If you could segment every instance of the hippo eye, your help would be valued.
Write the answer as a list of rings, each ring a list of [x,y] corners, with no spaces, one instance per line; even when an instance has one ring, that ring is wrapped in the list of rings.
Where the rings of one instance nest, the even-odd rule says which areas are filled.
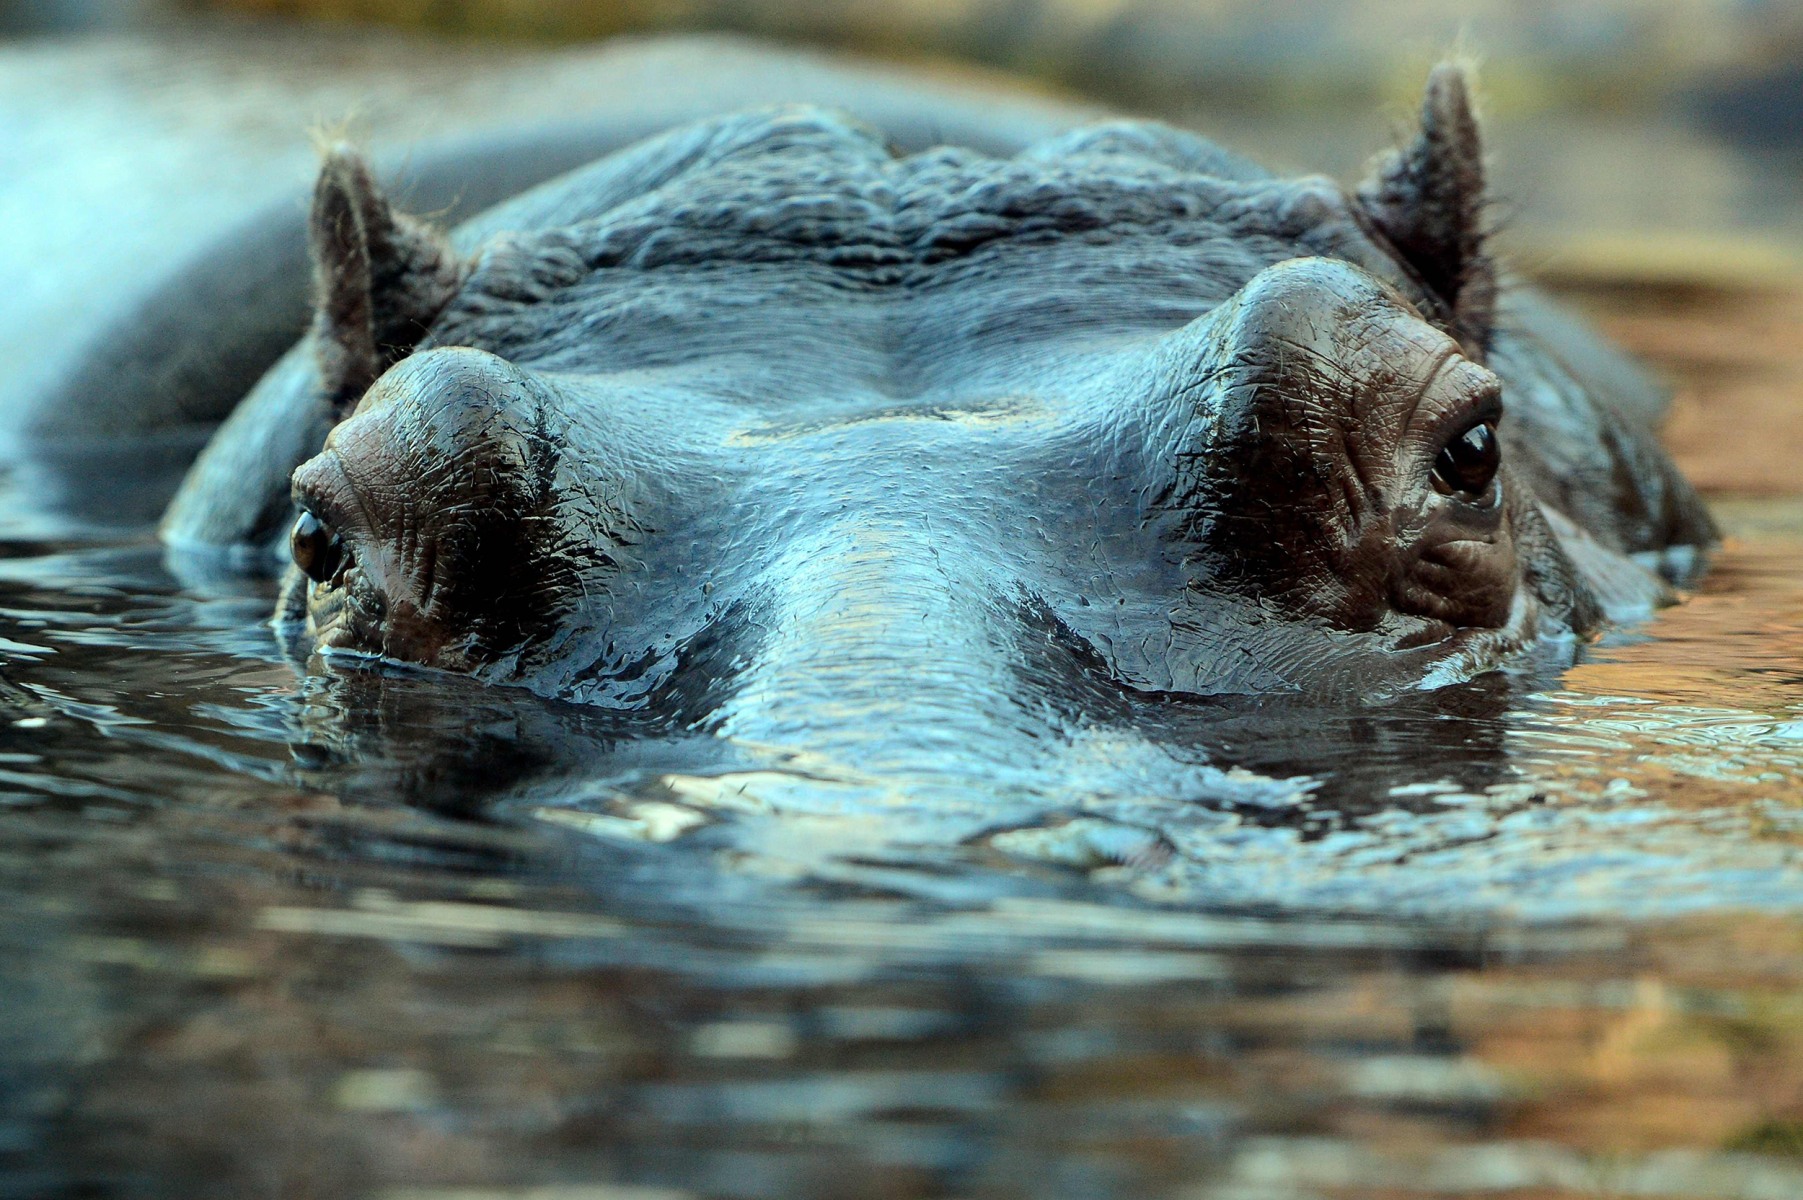
[[[1499,468],[1501,453],[1493,422],[1486,421],[1471,426],[1441,450],[1434,465],[1432,478],[1436,490],[1474,504],[1485,503]]]
[[[327,583],[338,575],[345,557],[343,540],[338,534],[311,512],[303,511],[291,531],[290,544],[292,558],[297,567],[308,577],[318,583]]]

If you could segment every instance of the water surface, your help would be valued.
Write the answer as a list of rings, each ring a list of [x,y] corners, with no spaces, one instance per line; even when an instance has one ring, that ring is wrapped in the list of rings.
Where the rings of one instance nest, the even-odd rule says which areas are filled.
[[[1381,711],[1213,713],[1196,725],[1196,755],[1163,759],[1099,732],[1056,787],[909,788],[848,765],[700,738],[649,743],[592,712],[430,678],[361,674],[302,678],[267,631],[268,590],[185,587],[167,573],[147,526],[161,485],[154,473],[110,497],[74,515],[52,476],[15,467],[0,490],[0,1196],[666,1199],[678,1197],[1187,1197],[1193,1200],[1365,1200],[1377,1197],[1803,1197],[1803,503],[1778,498],[1717,505],[1733,539],[1690,602],[1610,641],[1561,678],[1495,679]]]

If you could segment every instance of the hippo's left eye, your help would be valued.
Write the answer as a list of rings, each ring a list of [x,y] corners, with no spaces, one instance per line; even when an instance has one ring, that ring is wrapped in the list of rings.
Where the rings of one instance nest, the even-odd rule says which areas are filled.
[[[343,565],[345,557],[343,540],[340,535],[311,512],[303,511],[291,531],[290,543],[291,555],[296,565],[304,574],[317,583],[327,583],[337,577]]]
[[[1433,468],[1432,479],[1436,490],[1473,504],[1487,504],[1500,463],[1501,453],[1493,422],[1485,421],[1472,425],[1440,451]]]

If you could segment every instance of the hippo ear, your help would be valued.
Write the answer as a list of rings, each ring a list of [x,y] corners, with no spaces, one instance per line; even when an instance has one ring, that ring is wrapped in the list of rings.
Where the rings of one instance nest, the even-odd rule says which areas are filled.
[[[328,150],[314,192],[308,228],[316,287],[315,341],[324,392],[336,415],[342,417],[382,372],[412,350],[460,285],[464,268],[439,232],[427,224],[394,211],[376,185],[367,162],[353,150],[340,146]]]
[[[1431,315],[1470,350],[1481,356],[1488,343],[1493,324],[1496,288],[1495,265],[1485,250],[1484,211],[1486,201],[1481,142],[1463,69],[1444,63],[1431,72],[1423,102],[1420,129],[1410,144],[1383,157],[1358,193],[1359,202],[1373,222],[1444,308]]]

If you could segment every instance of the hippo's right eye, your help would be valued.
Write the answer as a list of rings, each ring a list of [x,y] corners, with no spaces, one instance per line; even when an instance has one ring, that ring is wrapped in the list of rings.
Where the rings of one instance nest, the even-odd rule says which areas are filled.
[[[308,577],[318,583],[326,583],[336,578],[342,568],[345,556],[343,540],[333,529],[309,511],[303,511],[291,531],[290,544],[292,558],[297,567]]]
[[[1433,481],[1437,490],[1473,504],[1484,504],[1490,497],[1491,488],[1500,466],[1501,452],[1493,424],[1487,421],[1473,425],[1445,446],[1438,455],[1433,472]]]

